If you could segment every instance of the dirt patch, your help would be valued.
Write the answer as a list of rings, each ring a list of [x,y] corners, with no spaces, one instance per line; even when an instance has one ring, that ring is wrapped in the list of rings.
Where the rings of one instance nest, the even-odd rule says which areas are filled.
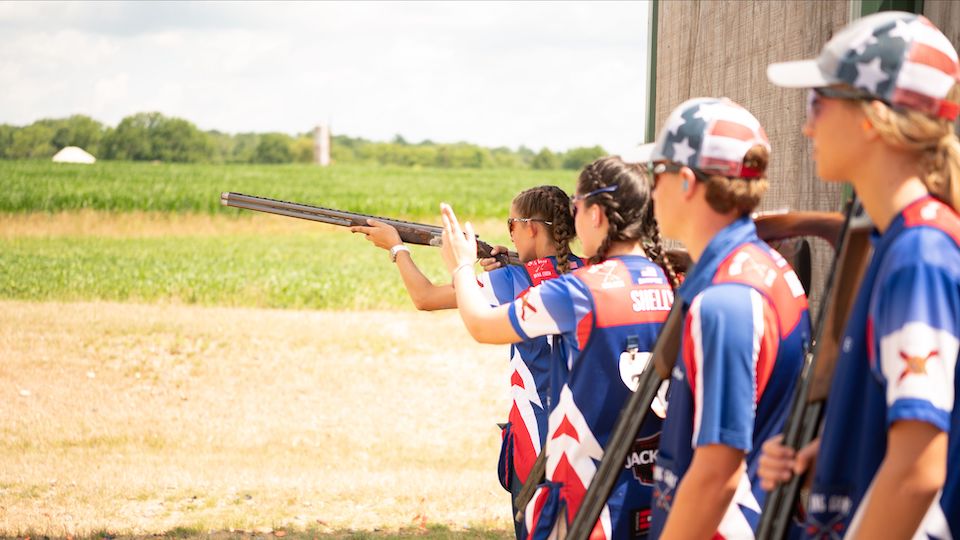
[[[508,408],[506,347],[476,345],[464,331],[456,313],[317,312],[102,303],[33,303],[0,301],[0,535],[89,535],[103,530],[119,534],[152,534],[182,528],[201,531],[404,529],[430,522],[458,529],[469,527],[509,529],[509,495],[497,485],[495,472],[499,435],[495,423],[504,419]]]

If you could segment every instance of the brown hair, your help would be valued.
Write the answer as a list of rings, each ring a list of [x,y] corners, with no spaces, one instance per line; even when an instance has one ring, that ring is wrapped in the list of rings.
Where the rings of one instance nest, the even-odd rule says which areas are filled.
[[[512,204],[521,216],[531,218],[541,219],[553,223],[547,227],[555,245],[557,253],[558,271],[566,274],[570,269],[569,257],[571,253],[570,248],[570,243],[576,236],[573,217],[570,211],[568,195],[560,188],[556,186],[545,185],[524,190],[513,199]]]
[[[743,160],[743,167],[761,171],[761,177],[748,179],[740,178],[732,178],[716,175],[699,177],[704,181],[706,190],[705,197],[707,202],[714,211],[723,214],[734,211],[741,215],[749,214],[759,205],[761,197],[767,190],[769,183],[765,175],[769,159],[769,152],[767,148],[759,144],[749,149]]]
[[[916,111],[891,108],[881,102],[881,106],[876,108],[867,101],[860,106],[885,143],[892,147],[917,153],[921,169],[921,178],[931,195],[951,206],[955,211],[960,211],[960,144],[952,122],[946,119],[934,118]],[[947,99],[953,102],[960,102],[960,85],[955,84],[948,94]]]
[[[609,224],[608,233],[590,262],[595,264],[605,259],[611,244],[616,241],[632,241],[640,243],[648,257],[663,268],[674,288],[680,285],[676,273],[668,260],[654,215],[651,195],[652,185],[643,166],[636,163],[626,163],[618,156],[608,156],[590,163],[582,170],[577,183],[577,192],[582,194],[613,185],[618,187],[612,192],[598,193],[585,201],[585,205],[601,205]]]

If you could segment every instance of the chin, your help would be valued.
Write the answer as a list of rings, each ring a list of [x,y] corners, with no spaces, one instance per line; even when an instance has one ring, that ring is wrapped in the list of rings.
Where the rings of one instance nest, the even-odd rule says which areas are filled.
[[[846,176],[835,171],[827,170],[819,166],[817,168],[817,174],[819,178],[823,181],[828,182],[845,182],[849,179]]]

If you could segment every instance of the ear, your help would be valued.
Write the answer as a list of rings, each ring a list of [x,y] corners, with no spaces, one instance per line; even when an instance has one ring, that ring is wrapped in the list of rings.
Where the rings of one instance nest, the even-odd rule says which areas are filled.
[[[600,204],[594,204],[589,206],[590,218],[590,222],[595,228],[599,228],[603,223],[606,219],[605,213]]]
[[[697,187],[697,179],[692,170],[688,167],[682,167],[679,173],[681,180],[681,187],[684,199],[689,200],[695,192]],[[686,188],[682,188],[685,184]]]
[[[870,118],[861,110],[860,114],[862,118],[861,123],[861,128],[863,131],[865,139],[870,141],[879,139],[879,134]],[[876,117],[883,121],[889,121],[890,109],[884,103],[875,100],[868,102],[868,106]]]

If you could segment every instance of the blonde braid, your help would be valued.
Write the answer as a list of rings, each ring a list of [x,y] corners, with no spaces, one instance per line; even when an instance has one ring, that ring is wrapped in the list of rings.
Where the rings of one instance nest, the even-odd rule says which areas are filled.
[[[933,118],[917,111],[907,110],[895,110],[880,102],[863,102],[860,107],[885,142],[892,147],[917,153],[923,182],[931,194],[960,212],[960,143],[954,130],[954,124],[945,119]],[[960,85],[955,85],[948,95],[947,99],[954,102],[960,101]],[[877,107],[871,103],[880,103]]]

